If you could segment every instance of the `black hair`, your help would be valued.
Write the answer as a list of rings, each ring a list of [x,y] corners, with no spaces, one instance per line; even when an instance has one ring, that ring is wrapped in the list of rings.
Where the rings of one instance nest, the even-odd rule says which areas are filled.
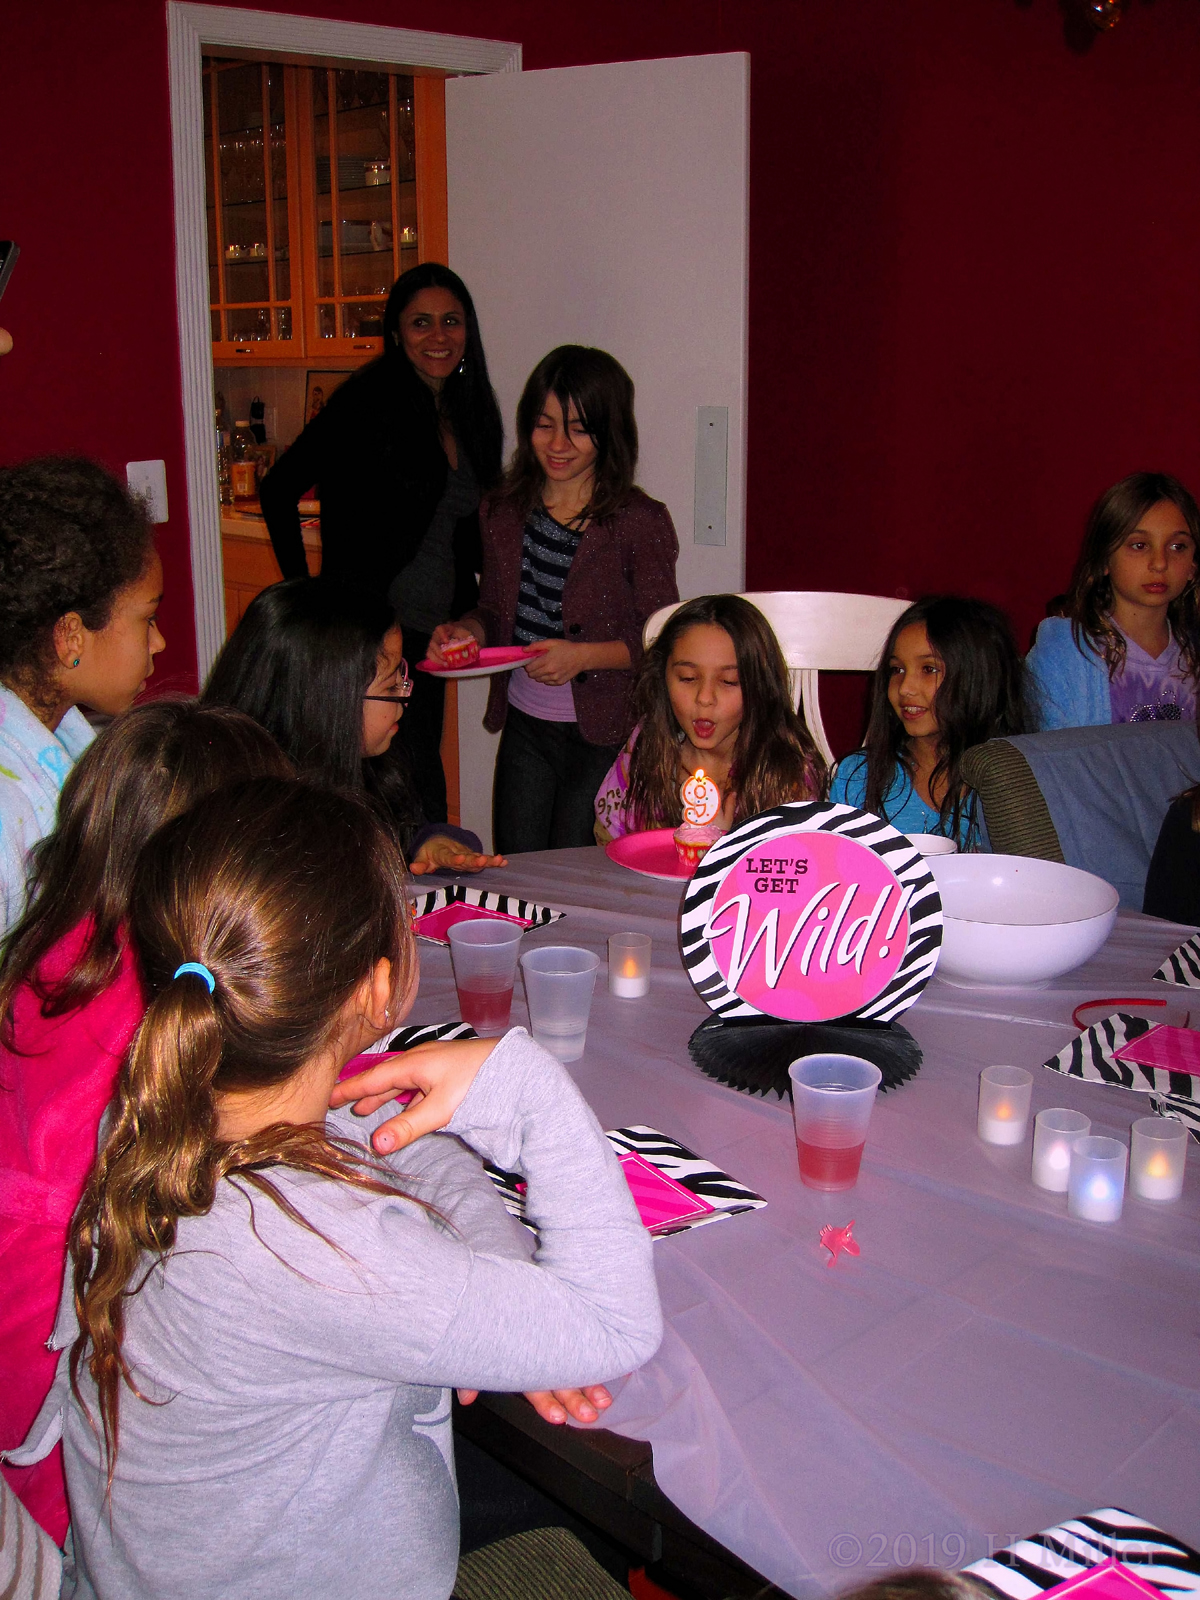
[[[301,774],[341,788],[367,793],[388,817],[405,846],[422,819],[401,752],[368,759],[362,756],[363,698],[376,673],[384,636],[397,624],[391,607],[383,598],[320,578],[295,578],[267,587],[255,597],[217,658],[201,696],[203,704],[231,706],[251,717],[270,733]]]
[[[922,597],[900,615],[890,631],[874,677],[870,714],[864,746],[867,759],[865,809],[880,815],[899,764],[912,777],[913,769],[906,732],[888,699],[892,657],[899,634],[912,625],[924,625],[931,648],[941,659],[945,669],[933,706],[939,729],[939,759],[930,780],[932,791],[947,783],[940,806],[939,831],[956,838],[967,814],[969,787],[962,776],[961,763],[966,750],[989,739],[1026,732],[1027,720],[1025,669],[1006,614],[998,608],[980,600],[950,595]]]
[[[397,362],[410,374],[417,391],[423,391],[449,423],[458,443],[465,449],[479,485],[487,491],[500,479],[503,449],[503,421],[490,379],[473,299],[460,277],[441,263],[426,262],[405,272],[393,285],[383,314],[384,360],[394,367]],[[406,358],[400,334],[400,317],[414,296],[429,288],[445,289],[461,303],[466,319],[467,341],[461,365],[447,378],[436,400]]]
[[[1113,589],[1107,570],[1112,556],[1150,508],[1163,501],[1172,503],[1184,518],[1200,558],[1200,511],[1193,496],[1180,481],[1165,473],[1142,471],[1129,475],[1106,491],[1092,507],[1066,599],[1065,614],[1071,618],[1073,639],[1078,647],[1084,638],[1104,658],[1110,679],[1124,666],[1125,639],[1108,614],[1113,602]],[[1168,607],[1168,620],[1189,678],[1200,679],[1200,595],[1195,577]]]
[[[143,505],[104,467],[83,457],[46,456],[0,470],[0,677],[19,687],[42,693],[55,668],[54,629],[60,618],[75,611],[89,631],[100,631],[108,624],[118,592],[136,582],[145,570],[152,550],[152,527]]]
[[[625,369],[606,351],[578,345],[563,345],[548,353],[533,370],[518,401],[515,449],[501,493],[525,514],[540,500],[545,477],[532,447],[532,433],[551,393],[558,399],[565,424],[572,404],[597,450],[591,499],[575,521],[599,521],[614,514],[627,502],[634,487],[639,446],[634,407],[634,384]]]

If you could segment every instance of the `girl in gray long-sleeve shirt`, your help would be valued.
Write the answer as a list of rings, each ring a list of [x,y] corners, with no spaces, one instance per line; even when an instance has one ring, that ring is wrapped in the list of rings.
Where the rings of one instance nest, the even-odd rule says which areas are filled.
[[[617,1376],[651,1356],[662,1331],[648,1240],[609,1145],[565,1071],[519,1029],[500,1040],[428,1048],[371,1070],[358,1091],[415,1086],[422,1096],[378,1142],[399,1151],[372,1163],[349,1151],[396,1108],[322,1114],[343,1063],[398,1022],[416,982],[394,846],[362,805],[299,782],[264,780],[224,792],[161,832],[142,858],[131,929],[152,1000],[120,1082],[113,1124],[74,1226],[75,1306],[65,1303],[55,1342],[74,1345],[76,1392],[72,1397],[66,1361],[23,1453],[29,1460],[63,1437],[76,1562],[64,1596],[394,1596],[446,1600],[456,1575],[458,1527],[449,1420],[449,1386],[520,1391],[574,1386]],[[506,1214],[472,1150],[525,1177],[537,1251]]]

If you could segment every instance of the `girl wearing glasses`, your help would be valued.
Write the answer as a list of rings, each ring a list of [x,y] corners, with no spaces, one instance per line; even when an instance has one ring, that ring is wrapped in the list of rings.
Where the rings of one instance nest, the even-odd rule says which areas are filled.
[[[404,638],[390,605],[384,599],[319,578],[300,578],[273,585],[258,594],[220,653],[202,695],[203,704],[233,706],[266,728],[300,771],[342,788],[365,791],[393,826],[414,873],[423,874],[444,867],[466,872],[504,864],[502,857],[485,855],[477,835],[444,822],[427,821],[407,755],[392,745],[413,686],[403,656]]]

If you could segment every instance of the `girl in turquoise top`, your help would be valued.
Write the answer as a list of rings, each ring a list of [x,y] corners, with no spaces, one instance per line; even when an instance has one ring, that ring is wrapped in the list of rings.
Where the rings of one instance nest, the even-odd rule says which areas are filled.
[[[1026,731],[1024,668],[1005,613],[985,602],[953,596],[931,596],[918,601],[897,619],[883,650],[873,686],[872,706],[864,748],[840,761],[830,787],[830,800],[865,808],[907,834],[937,834],[953,838],[961,849],[987,848],[982,813],[961,772],[962,756],[974,744]]]

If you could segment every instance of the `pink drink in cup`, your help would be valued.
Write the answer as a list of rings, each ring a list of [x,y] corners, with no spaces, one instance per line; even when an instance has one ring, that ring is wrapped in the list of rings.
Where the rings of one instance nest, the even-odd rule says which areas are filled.
[[[817,1055],[800,1058],[789,1066],[801,1182],[810,1187],[832,1193],[852,1188],[856,1184],[875,1095],[882,1076],[878,1067],[857,1057],[842,1055]]]
[[[497,1036],[508,1027],[520,942],[524,929],[518,922],[470,920],[453,924],[448,931],[461,1018],[483,1036]]]

